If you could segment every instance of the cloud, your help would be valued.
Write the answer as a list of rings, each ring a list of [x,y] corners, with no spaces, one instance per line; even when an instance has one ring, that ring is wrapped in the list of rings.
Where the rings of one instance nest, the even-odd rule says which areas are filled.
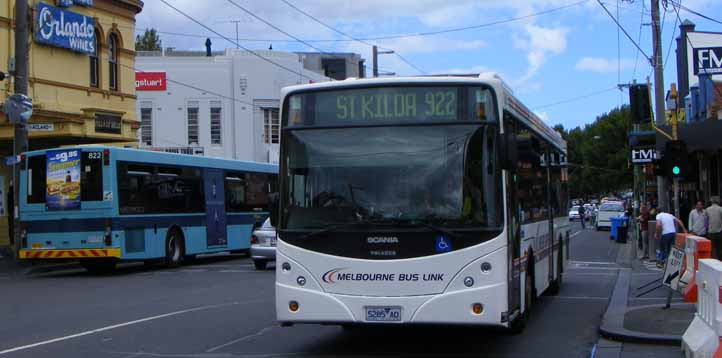
[[[519,82],[524,82],[532,77],[541,67],[545,62],[549,54],[558,55],[562,53],[566,50],[567,42],[566,38],[569,31],[570,30],[564,27],[550,28],[539,26],[533,24],[529,24],[524,27],[524,32],[521,36],[517,35],[514,39],[514,46],[519,49],[526,51],[528,66],[526,73],[522,76]]]
[[[546,122],[550,121],[549,120],[549,116],[547,112],[541,111],[534,111],[534,115],[535,114],[541,119]]]
[[[433,71],[434,74],[477,74],[487,72],[496,72],[485,66],[478,65],[464,68],[458,68],[460,67],[445,69],[443,70]]]
[[[624,70],[629,69],[634,67],[634,60],[624,58],[618,63],[616,59],[611,59],[595,57],[584,57],[577,62],[574,68],[578,71],[587,71],[599,73],[611,73],[615,72],[619,69]]]

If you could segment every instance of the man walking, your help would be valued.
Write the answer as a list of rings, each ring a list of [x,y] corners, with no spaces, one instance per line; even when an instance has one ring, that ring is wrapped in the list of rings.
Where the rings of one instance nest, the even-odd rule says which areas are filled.
[[[688,220],[688,226],[691,232],[696,235],[703,237],[707,235],[708,215],[704,208],[704,202],[699,199],[696,203],[695,208],[690,212]]]
[[[711,241],[712,245],[712,257],[719,260],[722,255],[722,207],[719,206],[720,200],[719,196],[711,196],[711,205],[705,210],[708,218],[708,237]]]
[[[641,255],[637,255],[642,259],[649,259],[647,252],[648,252],[649,238],[647,234],[648,232],[648,224],[650,215],[648,207],[646,203],[642,203],[640,207],[640,214],[637,218],[640,225],[640,229],[641,233],[638,246],[639,250],[641,250]]]
[[[585,219],[586,221],[585,214],[585,208],[583,204],[580,204],[579,207],[578,212],[582,228],[583,229],[585,229]]]
[[[660,244],[661,250],[662,262],[657,263],[657,267],[663,267],[663,262],[666,261],[668,255],[671,249],[672,244],[674,243],[677,231],[675,223],[679,225],[686,234],[687,231],[682,222],[673,215],[668,213],[661,209],[660,208],[660,213],[656,215],[656,238],[661,240]]]

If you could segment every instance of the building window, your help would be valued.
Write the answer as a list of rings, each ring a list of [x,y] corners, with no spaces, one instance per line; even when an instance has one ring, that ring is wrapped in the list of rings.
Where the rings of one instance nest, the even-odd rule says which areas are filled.
[[[108,41],[108,53],[109,75],[109,90],[119,90],[118,77],[118,37],[114,34],[110,34]]]
[[[276,108],[263,108],[264,126],[264,142],[267,144],[279,144],[279,132],[280,128],[279,119],[279,110]]]
[[[199,142],[199,126],[198,122],[199,116],[199,104],[196,100],[188,103],[187,108],[187,123],[188,143],[189,145],[198,144]]]
[[[142,145],[148,146],[152,146],[152,103],[148,102],[142,102],[140,112],[141,116],[141,123],[140,127],[141,131],[141,141]]]
[[[221,126],[222,110],[220,101],[210,101],[210,130],[211,144],[220,145],[222,136],[221,133]]]
[[[99,88],[99,55],[100,47],[99,30],[95,28],[94,41],[94,49],[93,53],[89,56],[90,84],[91,87]]]

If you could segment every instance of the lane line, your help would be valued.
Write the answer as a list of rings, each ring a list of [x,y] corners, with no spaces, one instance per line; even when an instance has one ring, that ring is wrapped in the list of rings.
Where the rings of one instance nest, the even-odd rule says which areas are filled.
[[[222,348],[253,338],[260,336],[266,333],[276,327],[275,325],[273,326],[266,327],[262,329],[255,333],[238,338],[228,342],[206,350],[206,353],[211,353]]]
[[[618,275],[615,273],[600,273],[590,272],[586,273],[582,272],[568,272],[568,271],[563,273],[563,275],[568,276],[566,275],[573,276],[600,276],[615,277]]]
[[[561,299],[580,300],[609,300],[609,297],[597,296],[546,296],[546,297],[554,299]]]
[[[616,265],[616,262],[604,261],[584,261],[572,260],[567,261],[570,263],[581,264],[589,264],[608,265]]]
[[[99,328],[70,335],[47,340],[22,346],[7,349],[0,351],[0,355],[6,354],[58,342],[106,331],[150,321],[178,315],[194,312],[238,305],[265,302],[269,300],[265,299],[263,300],[237,301],[228,303],[202,306],[176,311],[154,316],[139,319],[131,321]]]
[[[573,233],[568,237],[571,238],[572,238],[580,234],[581,232],[582,234],[582,231],[578,231],[574,233]]]

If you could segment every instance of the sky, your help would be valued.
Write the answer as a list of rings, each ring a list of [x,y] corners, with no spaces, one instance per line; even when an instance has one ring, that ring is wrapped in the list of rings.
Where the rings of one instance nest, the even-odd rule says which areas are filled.
[[[497,72],[525,104],[550,125],[562,124],[567,129],[593,122],[596,117],[628,101],[628,93],[616,89],[617,83],[644,82],[653,71],[645,57],[652,55],[650,0],[303,0],[145,0],[144,10],[135,19],[138,34],[148,27],[159,31],[163,46],[202,51],[206,37],[212,37],[214,51],[235,46],[236,28],[234,21],[238,22],[239,45],[254,50],[267,49],[272,45],[274,50],[293,51],[354,52],[365,57],[370,74],[372,44],[395,51],[395,55],[379,55],[379,69],[403,76],[425,74]],[[670,53],[664,70],[665,88],[676,81],[675,45],[672,41],[679,33],[678,17],[674,5],[681,1],[683,6],[722,22],[722,9],[717,0],[661,0],[663,57]],[[722,26],[679,8],[679,20],[689,19],[697,25],[696,31],[722,32]],[[348,38],[367,39],[441,31],[437,34],[357,41]],[[633,40],[628,39],[604,9],[604,5]],[[294,6],[338,31],[333,31],[288,5]],[[188,15],[190,19],[168,6],[164,1]],[[259,18],[283,30],[285,34],[263,22]],[[445,30],[472,27],[458,32]],[[230,40],[226,40],[211,32],[209,28]],[[297,39],[314,41],[298,42],[287,34]],[[638,50],[635,41],[645,53]]]

